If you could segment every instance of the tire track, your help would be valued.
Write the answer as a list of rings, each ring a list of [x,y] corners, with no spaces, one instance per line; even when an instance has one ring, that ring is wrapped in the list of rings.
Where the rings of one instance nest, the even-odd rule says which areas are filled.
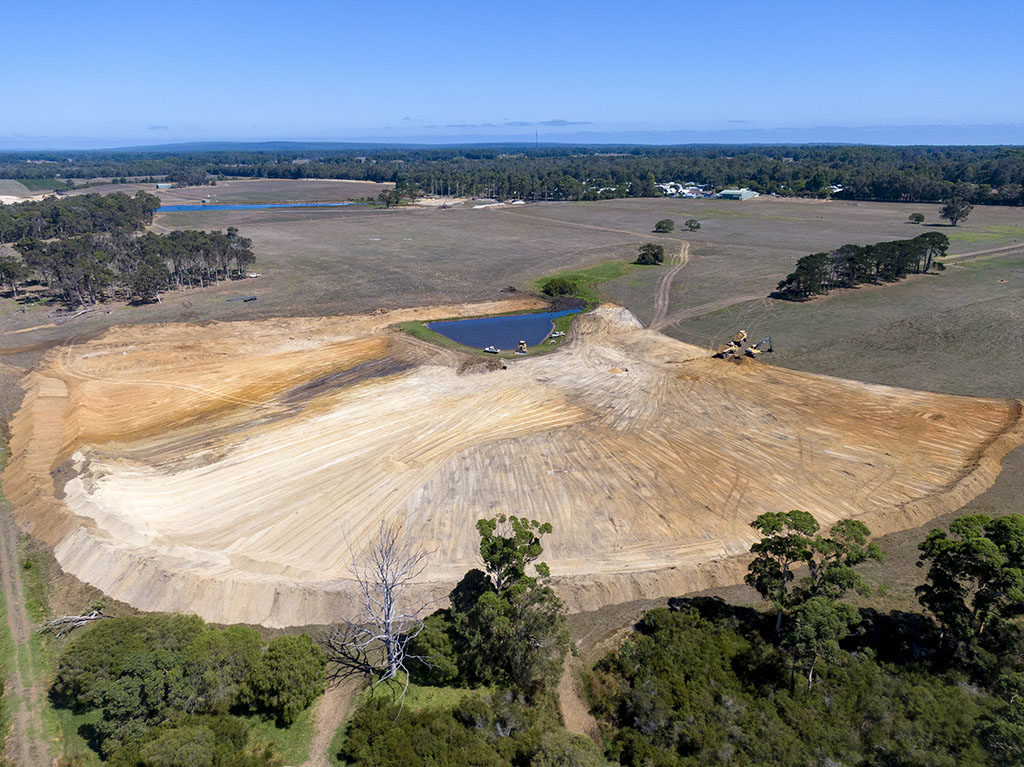
[[[314,735],[311,745],[309,758],[302,767],[330,767],[333,763],[330,746],[338,727],[346,720],[351,712],[352,705],[364,681],[357,678],[350,678],[337,684],[330,685],[317,703],[314,710]]]
[[[682,321],[695,318],[717,310],[727,308],[736,304],[765,298],[763,293],[727,297],[711,302],[697,306],[684,308],[665,317],[656,325],[652,324],[651,329],[659,330]]]
[[[26,611],[17,553],[19,533],[8,508],[2,508],[0,512],[0,579],[6,601],[7,622],[15,648],[14,668],[4,669],[6,688],[5,700],[18,706],[11,713],[11,729],[5,744],[7,756],[23,767],[40,767],[51,763],[48,745],[39,737],[42,730],[40,707],[43,695],[43,685],[31,677],[35,664],[31,645],[32,627]],[[17,657],[24,652],[23,663]]]
[[[654,330],[658,330],[664,326],[670,302],[672,284],[676,276],[689,262],[689,242],[682,242],[680,250],[677,256],[673,258],[673,265],[663,276],[658,285],[655,296],[654,312],[649,327]]]

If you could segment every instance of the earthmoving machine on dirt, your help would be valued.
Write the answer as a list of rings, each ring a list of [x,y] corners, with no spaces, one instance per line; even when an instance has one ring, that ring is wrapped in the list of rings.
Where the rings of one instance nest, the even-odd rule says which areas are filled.
[[[713,356],[720,359],[737,358],[744,355],[755,358],[764,353],[773,353],[773,341],[771,337],[766,337],[751,346],[746,346],[747,334],[745,330],[741,330],[726,344],[720,347]]]
[[[764,353],[769,353],[773,352],[773,342],[770,336],[763,339],[756,344],[749,346],[745,349],[745,354],[750,357],[756,357]]]
[[[720,347],[713,356],[716,358],[727,358],[743,354],[745,342],[748,336],[745,330],[739,330],[728,343]]]

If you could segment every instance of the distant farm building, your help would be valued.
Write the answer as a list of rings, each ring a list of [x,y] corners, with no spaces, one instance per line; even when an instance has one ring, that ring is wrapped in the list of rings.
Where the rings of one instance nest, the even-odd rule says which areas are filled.
[[[156,186],[157,189],[169,189],[173,188],[173,183],[167,182],[165,183],[157,183]]]
[[[723,199],[746,200],[758,197],[760,194],[747,188],[743,188],[741,189],[726,189],[719,193],[719,197]]]
[[[694,198],[711,196],[712,190],[695,184],[691,182],[682,183],[676,182],[669,182],[656,184],[663,192],[666,196],[673,197],[677,197]]]

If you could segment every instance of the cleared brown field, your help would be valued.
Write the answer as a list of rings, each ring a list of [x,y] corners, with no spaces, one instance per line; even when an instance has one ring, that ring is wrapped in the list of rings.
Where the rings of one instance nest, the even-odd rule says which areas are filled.
[[[12,423],[11,460],[2,480],[22,525],[51,545],[64,570],[141,609],[195,611],[209,620],[278,626],[333,622],[349,613],[351,561],[365,551],[380,520],[401,521],[432,552],[420,588],[440,596],[477,560],[476,519],[499,512],[517,512],[554,522],[545,557],[557,575],[557,587],[573,611],[739,581],[753,534],[748,521],[765,509],[799,506],[828,524],[846,516],[864,519],[878,532],[903,529],[959,507],[993,483],[1004,454],[1024,441],[1019,400],[970,399],[869,386],[745,361],[741,364],[708,359],[704,351],[643,328],[626,310],[608,305],[578,320],[567,347],[555,354],[466,370],[458,354],[436,352],[384,326],[406,318],[493,312],[491,304],[350,317],[115,329],[86,343],[49,352],[27,381],[26,401]]]
[[[165,204],[184,204],[197,203],[205,199],[222,203],[322,202],[348,201],[368,197],[376,197],[382,189],[394,188],[394,184],[357,181],[322,179],[241,179],[220,181],[214,186],[188,187],[173,189],[157,189],[154,183],[131,182],[126,184],[100,183],[80,189],[72,190],[68,194],[112,194],[118,192],[132,194],[139,190],[158,195]]]

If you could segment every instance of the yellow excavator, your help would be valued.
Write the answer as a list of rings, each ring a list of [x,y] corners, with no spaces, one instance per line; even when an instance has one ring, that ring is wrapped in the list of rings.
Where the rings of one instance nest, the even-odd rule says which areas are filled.
[[[753,358],[765,353],[773,353],[773,339],[769,336],[750,346],[745,345],[749,334],[744,330],[739,330],[728,343],[718,348],[713,357],[722,359],[739,357],[745,355]]]
[[[756,344],[749,346],[745,349],[745,354],[750,357],[756,357],[764,353],[769,353],[773,352],[773,339],[769,336],[763,339]]]

